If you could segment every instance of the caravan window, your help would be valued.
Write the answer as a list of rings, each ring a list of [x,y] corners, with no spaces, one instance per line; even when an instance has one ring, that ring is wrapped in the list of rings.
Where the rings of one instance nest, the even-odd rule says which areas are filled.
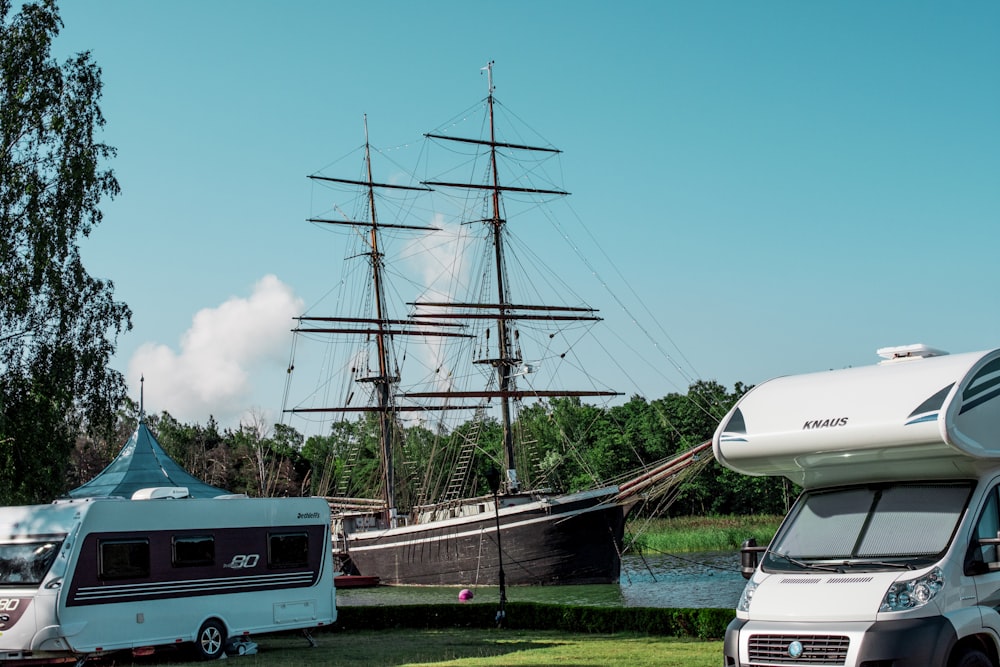
[[[202,566],[215,564],[214,537],[210,536],[186,536],[184,537],[173,537],[172,542],[172,566],[177,567]]]
[[[268,550],[268,565],[272,568],[283,568],[304,567],[308,565],[308,535],[304,532],[292,532],[288,533],[269,533]]]
[[[150,552],[148,539],[136,539],[132,540],[100,540],[99,545],[99,577],[104,580],[141,578],[148,577],[150,573]]]
[[[48,571],[56,556],[62,543],[61,541],[41,541],[39,542],[8,544],[0,545],[0,585],[8,585],[19,586],[40,584]]]

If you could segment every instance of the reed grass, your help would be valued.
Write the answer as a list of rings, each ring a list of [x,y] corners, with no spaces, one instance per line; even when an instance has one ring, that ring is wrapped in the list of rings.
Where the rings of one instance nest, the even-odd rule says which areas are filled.
[[[629,522],[627,528],[628,539],[635,538],[631,551],[643,554],[738,550],[745,540],[752,537],[761,545],[768,545],[780,524],[782,517],[774,515],[751,516],[747,515],[730,516],[686,517],[655,519],[637,519]]]

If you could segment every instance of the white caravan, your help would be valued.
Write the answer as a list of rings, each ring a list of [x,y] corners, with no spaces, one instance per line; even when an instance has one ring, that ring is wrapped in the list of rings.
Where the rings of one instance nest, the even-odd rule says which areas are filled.
[[[1000,667],[1000,538],[1000,350],[951,355],[920,345],[878,350],[886,360],[877,365],[778,378],[759,385],[742,397],[720,424],[713,440],[714,454],[723,465],[750,475],[781,475],[802,486],[803,491],[766,549],[745,543],[742,558],[747,583],[725,637],[725,667],[840,665],[859,667]]]
[[[200,658],[215,658],[234,646],[246,646],[249,634],[326,626],[337,620],[328,505],[320,498],[251,499],[243,496],[206,499],[179,498],[185,491],[174,488],[138,491],[132,499],[96,498],[61,501],[46,505],[0,508],[0,661],[93,657],[120,650],[147,652],[153,647],[191,643]]]

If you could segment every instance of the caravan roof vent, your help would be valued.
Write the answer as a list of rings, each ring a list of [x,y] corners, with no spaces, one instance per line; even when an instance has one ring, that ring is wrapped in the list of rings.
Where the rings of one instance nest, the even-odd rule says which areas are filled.
[[[176,499],[179,498],[185,498],[189,496],[188,488],[184,487],[153,487],[151,488],[146,488],[135,491],[132,496],[132,500]]]
[[[911,359],[916,359],[947,355],[946,351],[941,350],[922,344],[913,344],[909,345],[880,348],[876,353],[886,361],[878,362],[882,364]]]

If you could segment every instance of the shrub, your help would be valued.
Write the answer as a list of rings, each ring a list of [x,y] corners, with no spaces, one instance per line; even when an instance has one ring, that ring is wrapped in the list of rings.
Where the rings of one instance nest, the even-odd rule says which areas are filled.
[[[636,633],[702,639],[718,639],[724,636],[726,627],[734,616],[733,610],[708,608],[688,609],[625,607],[602,607],[578,605],[562,605],[526,602],[512,602],[506,605],[506,626],[513,629],[554,630],[567,632],[608,634],[619,633]],[[481,603],[463,604],[349,606],[338,608],[337,630],[377,630],[397,628],[490,628],[496,625],[497,605]]]

